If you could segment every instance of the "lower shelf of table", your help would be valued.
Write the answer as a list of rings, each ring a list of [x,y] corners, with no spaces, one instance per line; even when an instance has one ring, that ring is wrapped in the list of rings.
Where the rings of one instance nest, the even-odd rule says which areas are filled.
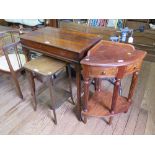
[[[90,98],[88,102],[87,110],[86,112],[82,111],[82,114],[88,116],[93,116],[98,117],[109,116],[111,115],[110,111],[112,102],[112,95],[114,95],[110,92],[104,91],[100,91],[102,92],[95,92]],[[116,109],[114,113],[115,114],[121,113],[123,112],[127,112],[128,108],[129,108],[130,104],[131,103],[127,102],[127,98],[125,97],[119,96],[117,100]],[[82,102],[84,103],[84,101],[82,98]]]

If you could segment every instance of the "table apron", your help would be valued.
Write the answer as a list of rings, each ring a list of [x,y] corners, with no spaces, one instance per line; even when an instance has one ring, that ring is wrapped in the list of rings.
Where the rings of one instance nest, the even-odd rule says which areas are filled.
[[[42,46],[42,48],[33,47],[25,45],[26,44],[21,43],[23,48],[24,48],[35,51],[48,56],[62,60],[68,62],[73,63],[80,64],[81,59],[78,58],[78,54],[74,53],[76,54],[71,53],[71,51],[69,51],[53,47],[51,47],[47,48],[45,47],[47,46]],[[44,48],[45,48],[47,49],[45,51]],[[59,55],[57,54],[58,52],[59,54]]]

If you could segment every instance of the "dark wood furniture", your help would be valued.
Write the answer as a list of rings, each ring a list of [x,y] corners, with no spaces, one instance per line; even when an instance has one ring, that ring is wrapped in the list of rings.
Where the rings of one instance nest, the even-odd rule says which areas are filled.
[[[102,39],[106,40],[110,40],[109,39],[111,36],[119,34],[117,31],[119,30],[117,29],[105,27],[95,27],[89,26],[85,24],[80,24],[72,22],[69,22],[59,21],[59,28],[66,30],[70,30],[82,32],[94,34],[99,35],[103,38]]]
[[[46,28],[42,28],[38,30],[28,33],[30,34],[25,34],[21,36],[21,41],[23,48],[24,52],[27,53],[27,57],[30,50],[38,51],[39,52],[45,55],[59,59],[70,63],[74,65],[76,70],[76,75],[77,95],[77,100],[78,114],[80,120],[81,118],[80,114],[81,112],[81,67],[80,62],[84,56],[86,56],[88,50],[101,40],[101,38],[97,35],[79,32],[63,30],[57,28],[47,27]]]
[[[8,26],[8,24],[4,19],[0,19],[0,25],[4,26]]]
[[[23,95],[21,91],[17,76],[23,69],[23,65],[25,64],[26,60],[26,58],[22,51],[22,49],[20,45],[19,38],[19,31],[17,30],[10,30],[12,31],[8,31],[0,32],[0,40],[1,44],[0,49],[0,72],[4,73],[9,74],[11,75],[15,84],[18,96],[22,99],[23,99]]]
[[[137,81],[138,77],[138,74],[141,68],[142,62],[146,54],[146,52],[135,50],[133,46],[128,44],[118,43],[108,41],[104,41],[102,40],[91,49],[90,50],[87,55],[81,62],[83,70],[84,84],[84,98],[82,114],[84,117],[84,122],[85,124],[87,120],[87,116],[98,116],[96,117],[110,116],[109,124],[111,124],[112,119],[113,115],[124,112],[127,112],[129,107],[130,106],[132,102],[132,98]],[[119,87],[121,79],[128,75],[133,74],[132,80],[130,88],[128,97],[124,97],[119,95]],[[110,78],[112,77],[116,79],[114,86],[113,93],[102,89],[101,84],[101,79],[106,77]],[[95,92],[91,97],[89,94],[89,87],[90,79],[95,79],[96,83]]]
[[[31,91],[32,98],[33,100],[34,110],[38,109],[37,108],[36,90],[35,83],[34,79],[36,75],[39,75],[42,79],[43,83],[44,83],[49,87],[51,103],[50,107],[53,111],[54,116],[54,120],[55,124],[57,124],[56,109],[57,108],[66,100],[70,97],[71,97],[73,103],[74,103],[73,98],[71,80],[71,72],[69,63],[68,66],[66,63],[59,60],[55,59],[45,56],[41,56],[28,62],[24,65],[24,67],[26,71],[27,76],[29,80]],[[58,92],[56,93],[59,93],[59,97],[58,99],[55,91],[54,93],[54,78],[56,73],[63,71],[67,66],[67,69],[69,77],[69,84],[70,92],[66,91],[62,89]],[[62,101],[60,98],[61,95]]]
[[[55,27],[58,28],[58,20],[56,19],[46,19],[45,22],[46,25],[51,27]]]
[[[146,50],[148,54],[147,55],[145,58],[145,60],[151,61],[155,62],[155,30],[153,30],[149,29],[149,21],[152,21],[150,20],[140,19],[138,20],[125,20],[124,25],[124,27],[128,26],[130,28],[139,28],[140,25],[144,25],[145,26],[145,30],[144,32],[134,31],[133,36],[134,39],[133,44],[135,47],[136,48],[142,50]],[[92,27],[88,26],[85,24],[80,24],[72,22],[68,22],[60,21],[59,23],[59,27],[62,29],[72,30],[77,31],[90,33],[95,34],[97,34],[101,36],[103,40],[109,40],[110,37],[116,35],[118,35],[119,37],[120,34],[118,29],[101,27]],[[138,24],[133,24],[133,21],[136,23]],[[146,24],[143,24],[144,23]]]
[[[155,30],[146,30],[143,32],[134,32],[133,36],[134,40],[133,45],[138,49],[142,50],[146,50],[147,52],[146,60],[152,61],[155,62]]]
[[[127,27],[131,28],[132,29],[139,29],[140,26],[144,26],[146,28],[144,29],[149,29],[149,25],[150,21],[149,19],[126,19],[128,20],[124,20],[124,26]]]

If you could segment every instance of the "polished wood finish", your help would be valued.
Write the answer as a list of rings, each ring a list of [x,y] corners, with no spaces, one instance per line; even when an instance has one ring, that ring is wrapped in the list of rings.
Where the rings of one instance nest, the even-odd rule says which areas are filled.
[[[144,26],[146,28],[144,29],[149,29],[149,21],[150,23],[149,19],[129,19],[124,21],[124,26],[127,27],[131,28],[132,29],[139,29],[140,26]]]
[[[153,61],[155,62],[155,31],[153,30],[147,29],[149,30],[145,30],[144,32],[134,32],[133,36],[134,40],[133,45],[138,49],[144,50],[147,51],[148,54],[147,55],[146,60]]]
[[[65,56],[65,60],[67,59],[68,61],[77,62],[77,63],[83,58],[86,53],[85,51],[86,51],[89,49],[100,40],[102,39],[96,35],[72,31],[62,30],[57,28],[47,27],[46,28],[42,28],[38,30],[28,33],[30,34],[25,34],[20,37],[21,38],[21,42],[23,46],[28,47],[32,49],[36,49],[42,53],[49,55],[50,55],[63,59],[64,59]]]
[[[47,28],[42,28],[38,30],[28,33],[30,34],[25,34],[21,36],[21,42],[25,53],[28,53],[30,49],[34,50],[49,56],[52,57],[74,64],[76,69],[76,73],[77,93],[77,101],[78,113],[80,116],[80,110],[81,104],[80,106],[81,90],[81,67],[80,62],[84,57],[87,53],[88,50],[101,40],[102,39],[98,35],[85,33],[72,31],[57,29],[59,28],[45,27]]]
[[[59,21],[59,28],[66,30],[70,30],[82,32],[94,34],[99,35],[103,38],[101,39],[109,40],[109,39],[111,36],[119,34],[117,31],[119,30],[117,29],[112,28],[98,27],[92,27],[85,24],[80,24],[73,22],[69,22]]]
[[[130,106],[132,97],[134,93],[135,88],[137,81],[137,77],[139,70],[140,72],[142,62],[146,54],[146,52],[137,50],[135,50],[133,46],[126,44],[112,42],[108,41],[104,41],[102,40],[91,49],[89,50],[88,54],[81,62],[83,70],[84,84],[84,107],[82,113],[84,117],[84,123],[86,123],[86,117],[89,116],[98,116],[96,117],[110,116],[109,122],[107,123],[111,124],[113,115],[124,112],[127,112],[129,107]],[[120,81],[126,76],[130,74],[133,74],[133,77],[129,93],[128,98],[119,95]],[[101,82],[98,81],[105,77],[112,77],[116,78],[114,86],[113,93],[109,92],[107,92],[101,89]],[[95,78],[97,88],[92,96],[89,96],[89,82],[88,82],[91,78]]]
[[[137,50],[134,49],[132,45],[125,44],[102,40],[95,46],[91,49],[89,51],[87,56],[82,60],[82,64],[88,64],[94,66],[101,67],[105,66],[106,67],[112,67],[127,66],[127,65],[139,62],[138,60],[144,57],[144,55],[143,51]],[[97,52],[97,57],[96,55]]]
[[[137,45],[142,45],[146,46],[150,47],[148,46],[152,47],[150,46],[155,46],[155,31],[153,30],[152,30],[148,29],[150,30],[146,30],[143,32],[134,32],[133,36],[134,38],[134,43]]]
[[[46,19],[45,21],[47,26],[54,27],[58,28],[58,20],[56,19]]]
[[[130,103],[131,103],[131,100],[133,96],[134,91],[138,78],[138,74],[139,74],[137,70],[136,72],[134,72],[132,79],[129,93],[127,101]]]
[[[106,92],[102,91],[98,92],[97,91],[92,95],[94,96],[91,96],[88,102],[87,109],[85,109],[82,113],[87,116],[94,116],[99,117],[108,116],[119,113],[122,111],[123,112],[127,110],[129,106],[129,103],[128,103],[126,98],[123,98],[119,96],[117,100],[117,104],[120,105],[115,108],[115,113],[113,113],[111,112],[112,102],[112,93],[105,91]]]
[[[134,37],[133,44],[136,48],[142,50],[147,51],[147,56],[145,58],[146,60],[155,62],[155,31],[150,29],[147,29],[143,32],[135,31],[133,34],[133,39]],[[112,36],[119,36],[121,35],[118,29],[111,28],[99,27],[92,27],[88,26],[85,24],[80,24],[72,22],[68,22],[60,21],[59,23],[59,27],[62,29],[72,30],[77,31],[90,33],[99,35],[101,36],[103,40],[110,40],[108,39]],[[130,29],[130,25],[126,25],[126,23],[124,23],[124,27],[129,26]],[[142,23],[142,21],[144,20],[140,20],[141,25]],[[138,26],[136,29],[139,28]],[[144,22],[146,22],[145,19]],[[132,20],[131,22],[133,22]],[[134,26],[135,28],[135,25]]]

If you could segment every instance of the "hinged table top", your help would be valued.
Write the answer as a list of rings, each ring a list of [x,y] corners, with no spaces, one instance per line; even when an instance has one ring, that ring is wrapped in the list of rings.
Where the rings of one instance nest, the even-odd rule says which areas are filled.
[[[82,52],[87,50],[99,41],[101,40],[101,37],[98,35],[93,34],[85,33],[74,31],[63,30],[58,28],[46,27],[40,29],[21,36],[21,42],[27,41],[36,42],[44,45],[48,45],[54,47],[55,47],[66,50],[71,51],[78,53],[82,53]]]

